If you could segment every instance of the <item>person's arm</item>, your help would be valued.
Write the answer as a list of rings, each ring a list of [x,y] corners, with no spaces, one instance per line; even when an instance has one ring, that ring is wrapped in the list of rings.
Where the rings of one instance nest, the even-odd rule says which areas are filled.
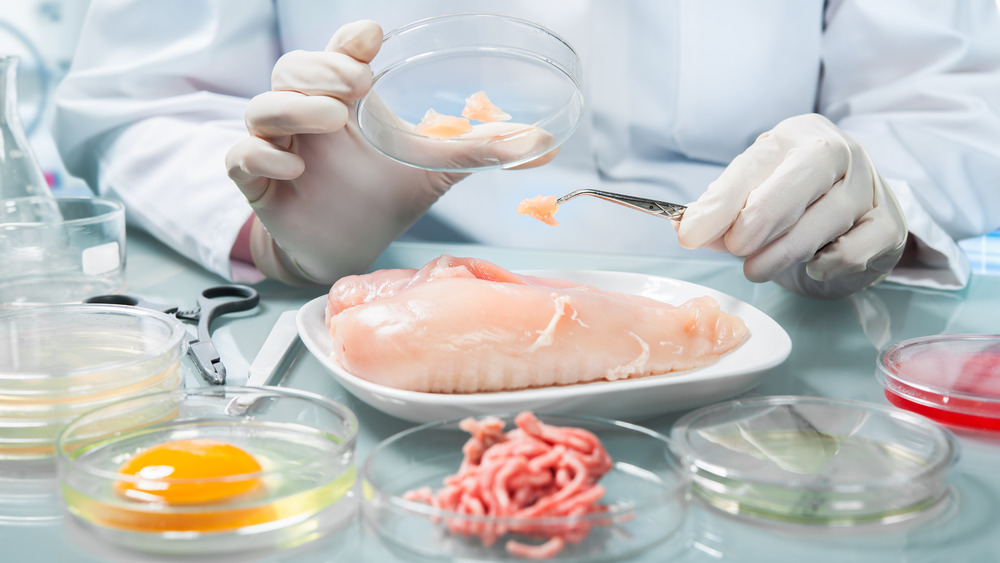
[[[361,20],[340,26],[323,51],[294,50],[282,56],[272,70],[271,90],[254,97],[246,108],[247,138],[232,146],[225,158],[228,174],[247,198],[256,214],[249,233],[250,251],[257,269],[269,277],[293,284],[330,284],[345,275],[364,273],[393,240],[416,222],[440,196],[469,173],[422,170],[390,159],[365,141],[354,117],[354,102],[367,95],[372,85],[371,61],[382,47],[383,31],[377,21]],[[458,145],[423,135],[406,135],[410,153],[462,169],[480,162],[509,162],[529,160],[511,169],[539,166],[551,160],[558,150],[550,133],[529,125],[508,121],[475,125]],[[399,128],[414,130],[373,97],[367,103],[381,107],[381,120],[397,120]]]
[[[886,279],[940,287],[963,288],[969,273],[968,261],[958,248],[955,240],[991,231],[1000,224],[1000,194],[994,182],[1000,174],[1000,25],[996,7],[991,0],[918,3],[895,1],[874,3],[846,0],[827,5],[818,114],[797,115],[784,119],[740,154],[688,209],[678,227],[678,241],[687,248],[712,247],[744,257],[744,274],[754,282],[771,281],[806,296],[833,298],[847,296]]]
[[[129,222],[147,230],[180,253],[224,277],[231,278],[231,258],[243,258],[233,245],[252,212],[243,195],[227,176],[223,159],[230,146],[246,136],[243,114],[249,97],[270,87],[270,72],[280,53],[274,25],[273,2],[266,0],[173,1],[163,2],[93,0],[86,18],[71,70],[58,89],[55,136],[68,171],[85,179],[94,190],[121,199],[126,205]]]
[[[905,215],[910,239],[903,258],[887,279],[935,287],[958,288],[968,283],[969,263],[955,241],[991,232],[1000,226],[1000,14],[994,0],[886,0],[875,2],[860,0],[832,0],[827,10],[820,110],[867,149],[875,165],[893,191]]]

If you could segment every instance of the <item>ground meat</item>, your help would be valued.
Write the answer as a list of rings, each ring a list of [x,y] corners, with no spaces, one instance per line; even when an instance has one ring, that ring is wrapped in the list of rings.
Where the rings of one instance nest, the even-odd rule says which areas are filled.
[[[563,517],[601,512],[606,508],[598,503],[605,491],[597,482],[612,466],[612,460],[595,435],[584,429],[543,424],[532,412],[521,412],[515,419],[516,428],[504,433],[504,422],[498,418],[464,419],[460,427],[472,435],[463,447],[464,459],[457,473],[445,479],[443,488],[435,492],[427,487],[408,492],[406,498],[427,503],[444,510],[467,514],[517,518],[523,519],[513,525],[452,520],[445,520],[452,533],[478,536],[486,546],[492,545],[507,533],[546,538],[544,543],[534,545],[511,539],[504,546],[512,555],[533,559],[551,558],[566,545],[582,542],[590,530],[591,522],[578,522],[557,526],[532,524],[523,518]]]

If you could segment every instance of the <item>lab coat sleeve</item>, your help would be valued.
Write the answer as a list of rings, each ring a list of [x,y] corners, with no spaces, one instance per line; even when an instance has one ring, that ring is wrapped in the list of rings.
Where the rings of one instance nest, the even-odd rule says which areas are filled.
[[[71,69],[57,91],[54,134],[68,171],[84,179],[98,193],[120,199],[126,206],[127,221],[146,230],[182,254],[223,277],[232,279],[229,254],[240,228],[252,212],[238,188],[228,179],[224,163],[226,150],[247,135],[243,115],[248,98],[270,89],[270,71],[279,54],[271,0],[173,0],[169,2],[92,0],[87,14]]]
[[[962,288],[968,281],[969,263],[955,241],[987,233],[1000,227],[1000,15],[993,0],[833,0],[827,10],[820,110],[865,146],[883,177],[890,184],[904,212],[914,250],[888,278],[893,281],[939,288]]]

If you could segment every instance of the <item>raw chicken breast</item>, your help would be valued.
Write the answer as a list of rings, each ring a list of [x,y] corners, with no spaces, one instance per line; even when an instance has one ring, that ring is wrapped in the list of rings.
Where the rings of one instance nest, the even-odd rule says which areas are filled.
[[[645,376],[695,368],[714,363],[723,354],[739,346],[749,335],[743,320],[720,310],[714,299],[702,296],[676,307],[650,298],[608,291],[569,281],[518,275],[484,260],[443,255],[418,270],[383,270],[339,280],[330,290],[326,317],[333,344],[333,359],[350,373],[383,386],[423,392],[462,393],[508,390]]]

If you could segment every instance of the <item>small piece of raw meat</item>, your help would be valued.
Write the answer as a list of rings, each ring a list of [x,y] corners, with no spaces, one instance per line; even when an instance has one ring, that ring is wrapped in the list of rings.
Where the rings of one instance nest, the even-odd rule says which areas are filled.
[[[473,128],[469,120],[464,118],[440,113],[432,109],[428,109],[421,121],[415,126],[414,131],[424,136],[442,139],[450,139],[471,132]]]
[[[474,121],[485,122],[506,121],[511,119],[512,116],[503,111],[491,101],[484,91],[479,91],[466,98],[466,104],[461,114],[462,116]]]
[[[528,215],[551,226],[558,226],[559,222],[553,216],[558,209],[557,196],[544,196],[540,195],[533,198],[527,199],[520,202],[517,208],[517,213]]]

